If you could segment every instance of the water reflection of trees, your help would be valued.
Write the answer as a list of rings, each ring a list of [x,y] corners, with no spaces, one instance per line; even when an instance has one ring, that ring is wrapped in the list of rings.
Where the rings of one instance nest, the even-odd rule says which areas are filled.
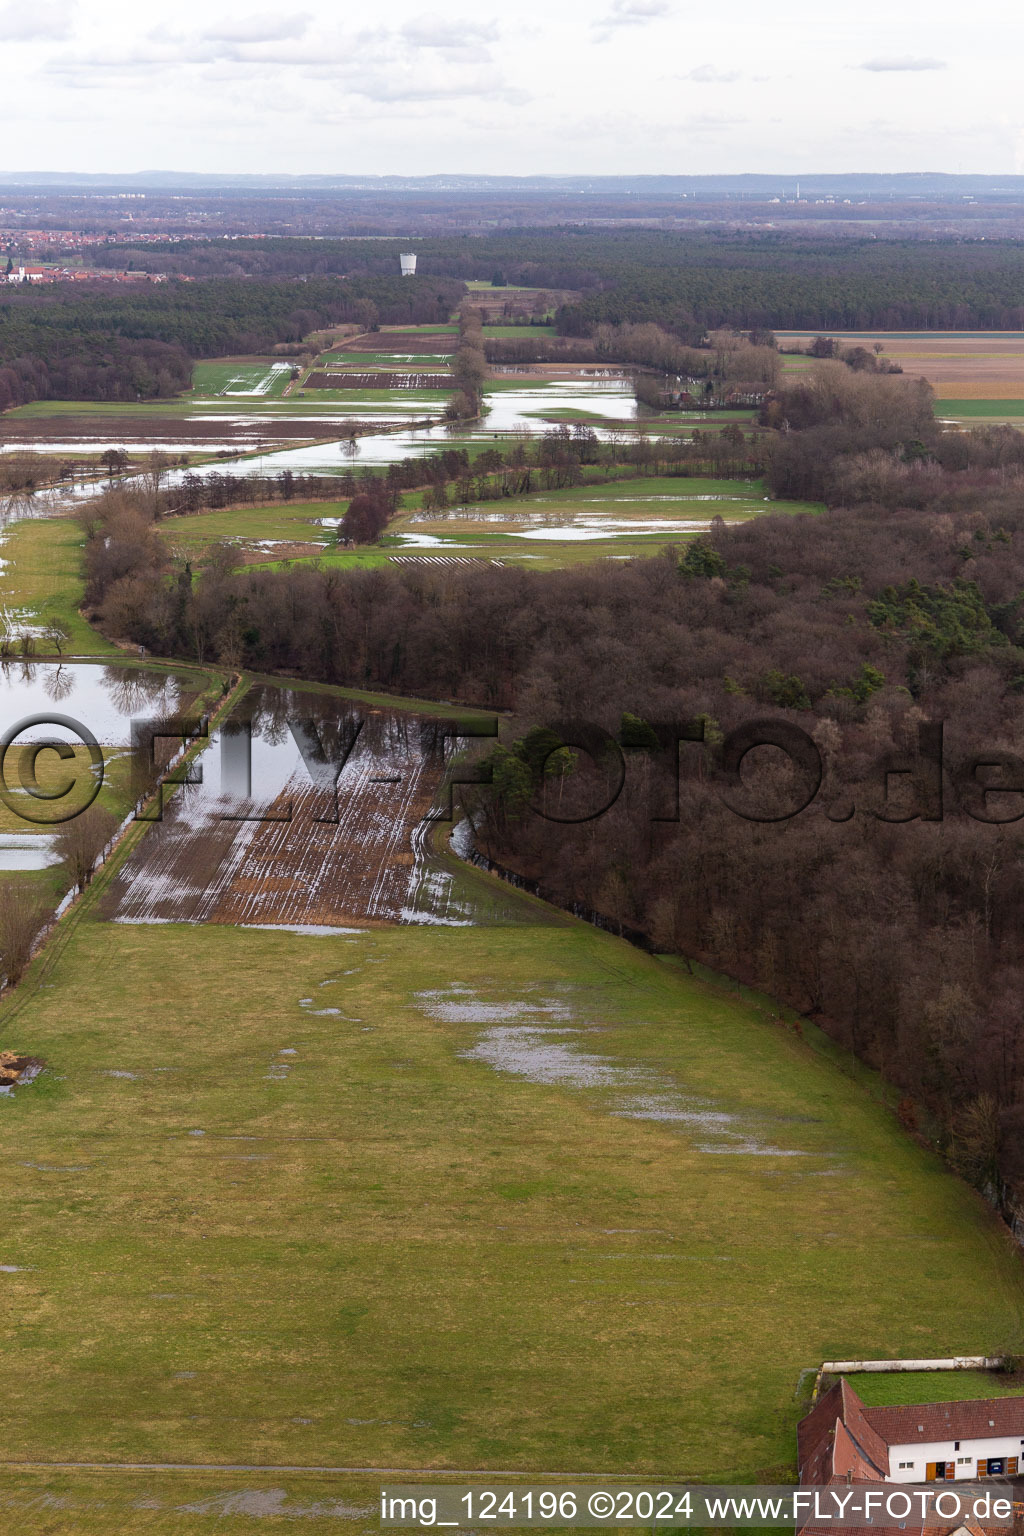
[[[253,737],[272,745],[295,744],[292,721],[311,728],[320,745],[316,758],[327,763],[336,763],[346,756],[361,722],[359,748],[383,755],[403,756],[420,749],[422,721],[404,712],[376,709],[337,697],[259,684],[248,691],[232,714],[232,720],[251,723]]]
[[[40,669],[40,665],[25,657],[17,657],[5,656],[0,659],[0,669],[9,686],[13,680],[16,684],[32,685],[35,681]]]
[[[169,675],[158,671],[107,665],[102,670],[100,680],[112,703],[120,714],[130,716],[146,713],[175,711],[178,703],[178,681]]]
[[[40,514],[44,509],[38,505],[33,495],[25,491],[17,491],[0,494],[0,528],[4,528],[26,519]]]
[[[43,687],[48,697],[57,702],[61,701],[69,697],[76,687],[76,680],[72,669],[59,664],[56,668],[46,671],[43,680]]]

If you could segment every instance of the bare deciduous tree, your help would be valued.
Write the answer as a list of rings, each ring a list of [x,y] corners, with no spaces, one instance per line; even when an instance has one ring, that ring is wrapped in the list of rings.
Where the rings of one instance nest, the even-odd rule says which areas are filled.
[[[91,879],[97,859],[116,828],[116,818],[104,808],[94,804],[80,814],[60,824],[54,836],[54,849],[76,889],[83,892]]]
[[[14,882],[6,881],[0,889],[0,962],[7,985],[13,985],[21,978],[30,958],[34,941],[45,920],[45,914],[39,899],[26,895]]]

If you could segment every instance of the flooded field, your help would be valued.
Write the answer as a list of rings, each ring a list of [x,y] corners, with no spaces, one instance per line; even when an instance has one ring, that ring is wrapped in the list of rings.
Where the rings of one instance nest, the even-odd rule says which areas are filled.
[[[414,922],[463,923],[471,920],[455,892],[451,875],[429,845],[430,814],[444,764],[431,720],[393,711],[359,709],[324,696],[262,686],[250,691],[201,757],[203,783],[184,786],[167,800],[162,821],[151,829],[119,873],[104,903],[105,915],[120,923],[203,922],[330,929],[350,923]]]
[[[160,410],[118,415],[58,411],[0,417],[0,454],[31,452],[92,459],[115,449],[137,462],[153,450],[178,457],[207,455],[238,461],[238,472],[263,476],[292,471],[300,474],[339,475],[358,467],[381,467],[434,453],[448,446],[540,433],[559,420],[587,419],[600,440],[636,426],[648,413],[635,402],[630,384],[623,377],[579,377],[514,388],[493,388],[485,394],[485,410],[479,421],[447,423],[441,420],[444,396],[418,394],[414,389],[333,391],[310,390],[310,398],[270,399],[251,410],[226,410],[223,392],[195,398],[173,414]],[[87,500],[105,491],[108,480],[98,471],[31,497],[24,515],[37,516]],[[164,470],[162,485],[172,488],[193,470],[183,463]]]
[[[0,832],[0,873],[14,871],[37,871],[47,868],[56,861],[52,835],[44,832]]]
[[[294,445],[331,430],[320,417],[280,416],[220,412],[212,416],[184,408],[180,415],[139,415],[120,417],[66,413],[45,416],[0,418],[0,454],[33,452],[62,455],[98,455],[111,450],[123,451],[135,458],[156,450],[165,453],[242,453],[269,444]]]
[[[27,658],[0,662],[0,722],[5,732],[32,716],[66,715],[87,728],[101,745],[125,748],[131,743],[131,719],[185,713],[195,697],[195,690],[182,677],[164,670],[73,662],[68,663],[40,662]],[[18,741],[36,741],[44,739],[75,740],[73,731],[51,724],[34,725],[18,735]]]
[[[664,476],[578,487],[563,491],[543,492],[506,501],[452,507],[443,511],[414,511],[399,522],[393,535],[407,547],[486,548],[498,541],[535,541],[571,544],[652,536],[687,537],[709,530],[715,517],[738,522],[764,513],[774,506],[760,482],[726,481]],[[817,511],[814,504],[786,503],[788,511]]]
[[[353,464],[379,466],[438,451],[453,440],[485,441],[498,435],[542,432],[546,419],[572,411],[626,426],[636,424],[639,411],[630,388],[620,379],[579,380],[570,383],[540,384],[531,388],[490,390],[485,397],[486,409],[480,421],[410,429],[398,427],[393,431],[359,438],[354,444],[348,438],[249,458],[247,468],[255,474],[275,473],[287,468],[304,474],[341,472]],[[387,401],[363,397],[333,405],[338,421],[384,419],[404,411],[421,415],[438,414],[438,402],[418,403],[413,399]],[[599,438],[615,428],[595,426]],[[315,424],[324,426],[322,417]]]

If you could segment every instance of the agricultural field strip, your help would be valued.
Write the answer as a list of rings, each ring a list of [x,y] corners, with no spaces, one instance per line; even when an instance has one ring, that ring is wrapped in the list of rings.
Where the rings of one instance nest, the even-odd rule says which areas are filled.
[[[451,390],[455,384],[450,374],[376,371],[372,372],[350,372],[318,369],[310,373],[302,382],[305,389],[360,390],[399,390],[442,391]]]
[[[847,346],[882,346],[882,357],[900,364],[906,373],[925,377],[933,387],[940,403],[974,399],[1008,402],[1024,398],[1024,333],[890,333],[878,332],[831,332]],[[777,334],[781,346],[805,346],[812,338],[808,333],[786,332]],[[788,355],[781,358],[785,372],[799,371],[813,365],[810,358]]]
[[[180,790],[169,803],[162,822],[144,839],[113,885],[105,910],[117,922],[167,921],[328,925],[345,920],[398,921],[412,906],[424,872],[417,867],[412,835],[429,808],[440,780],[440,766],[419,753],[367,741],[365,728],[338,781],[338,823],[316,820],[329,814],[329,791],[313,786],[301,765],[282,782],[279,762],[270,770],[278,777],[266,799],[272,800],[271,816],[281,818],[290,802],[293,820],[229,820],[250,807],[230,804],[199,788]]]

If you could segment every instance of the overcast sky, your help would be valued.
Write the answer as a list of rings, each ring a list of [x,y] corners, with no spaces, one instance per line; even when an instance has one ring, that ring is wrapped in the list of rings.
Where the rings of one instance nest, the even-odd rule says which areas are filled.
[[[354,6],[327,0],[253,8],[236,0],[179,0],[174,7],[118,0],[0,0],[0,170],[393,173],[663,173],[941,170],[1024,173],[1024,99],[1019,80],[1022,32],[1020,4],[997,0],[974,15],[957,0],[864,0],[845,8],[810,0],[532,0],[431,9],[413,0]]]

